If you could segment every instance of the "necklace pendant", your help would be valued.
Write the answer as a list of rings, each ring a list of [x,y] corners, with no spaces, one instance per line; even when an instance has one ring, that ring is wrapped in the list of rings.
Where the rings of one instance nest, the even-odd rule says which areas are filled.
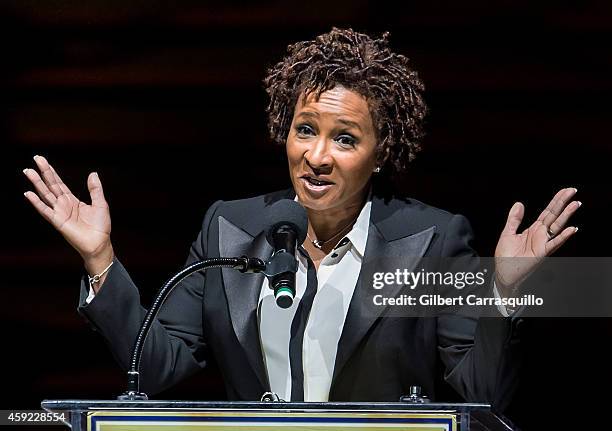
[[[324,241],[320,241],[315,239],[316,240],[312,240],[313,245],[318,249],[322,249],[322,248]]]

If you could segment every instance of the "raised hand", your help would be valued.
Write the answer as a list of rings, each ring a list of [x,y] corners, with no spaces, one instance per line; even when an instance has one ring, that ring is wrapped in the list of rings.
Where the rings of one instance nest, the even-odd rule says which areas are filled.
[[[90,173],[87,182],[91,200],[91,204],[87,204],[79,200],[64,183],[53,168],[43,156],[35,156],[34,160],[41,174],[34,169],[24,169],[24,173],[32,184],[36,192],[28,191],[23,194],[42,217],[46,219],[70,244],[83,257],[87,271],[91,274],[98,274],[113,260],[113,251],[110,239],[111,225],[111,219],[108,205],[104,197],[102,185],[97,173]]]
[[[532,272],[539,263],[541,259],[552,254],[568,240],[579,229],[575,227],[565,227],[569,219],[581,205],[580,201],[572,200],[577,192],[576,188],[566,188],[559,191],[533,224],[520,233],[516,233],[524,217],[525,208],[522,203],[516,202],[510,210],[507,221],[498,241],[495,252],[496,264],[496,281],[504,293],[510,293]]]

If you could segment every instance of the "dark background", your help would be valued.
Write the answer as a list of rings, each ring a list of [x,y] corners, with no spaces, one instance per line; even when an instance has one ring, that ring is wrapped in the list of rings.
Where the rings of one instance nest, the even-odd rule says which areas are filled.
[[[124,378],[100,337],[89,330],[75,311],[82,267],[78,256],[30,206],[21,193],[29,188],[21,169],[33,166],[32,155],[45,155],[76,194],[86,199],[85,179],[90,171],[98,171],[111,207],[115,251],[140,287],[145,305],[164,279],[181,267],[207,208],[214,200],[241,198],[290,186],[283,149],[270,144],[266,131],[265,96],[261,82],[267,68],[280,59],[289,43],[312,38],[336,25],[377,34],[389,29],[393,49],[408,56],[426,84],[430,112],[425,149],[415,161],[405,183],[412,196],[436,206],[468,216],[475,230],[477,252],[490,257],[509,208],[516,199],[525,203],[530,224],[560,187],[576,186],[583,205],[574,221],[581,229],[558,254],[569,256],[609,256],[610,127],[612,3],[604,0],[572,2],[486,1],[456,2],[324,1],[294,2],[110,1],[47,1],[17,0],[2,2],[0,14],[0,144],[0,176],[2,207],[0,314],[2,371],[0,408],[36,408],[42,399],[73,398],[113,398],[123,390]],[[547,413],[577,418],[581,410],[567,407],[579,400],[605,400],[611,383],[607,345],[612,341],[612,324],[606,319],[535,319],[522,326],[525,350],[521,387],[506,414],[528,430],[542,424]],[[201,374],[155,398],[224,399],[222,383],[213,365]]]

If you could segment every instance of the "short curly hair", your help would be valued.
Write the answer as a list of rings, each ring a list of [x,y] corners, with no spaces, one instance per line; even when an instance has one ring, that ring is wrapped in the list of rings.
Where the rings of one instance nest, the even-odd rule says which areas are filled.
[[[417,73],[409,67],[409,59],[402,55],[394,53],[389,49],[389,31],[377,39],[350,29],[341,29],[334,27],[330,32],[320,35],[313,40],[300,42],[287,46],[288,55],[281,61],[269,69],[264,81],[265,89],[270,98],[267,109],[269,130],[272,140],[281,145],[286,143],[295,107],[300,95],[314,93],[317,99],[322,93],[339,85],[356,92],[366,98],[378,134],[377,165],[392,177],[405,170],[408,164],[421,149],[421,141],[424,135],[424,119],[428,109],[423,98],[424,86]]]

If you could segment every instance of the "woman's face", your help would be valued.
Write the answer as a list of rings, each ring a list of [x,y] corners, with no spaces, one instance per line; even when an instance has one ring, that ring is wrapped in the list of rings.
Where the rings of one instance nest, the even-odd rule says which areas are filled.
[[[376,135],[366,99],[359,94],[340,86],[336,87],[322,94],[317,102],[311,93],[304,102],[302,95],[296,103],[293,119],[288,136],[286,147],[291,178],[296,193],[301,204],[305,207],[316,211],[339,210],[362,204],[373,171],[376,166]]]

